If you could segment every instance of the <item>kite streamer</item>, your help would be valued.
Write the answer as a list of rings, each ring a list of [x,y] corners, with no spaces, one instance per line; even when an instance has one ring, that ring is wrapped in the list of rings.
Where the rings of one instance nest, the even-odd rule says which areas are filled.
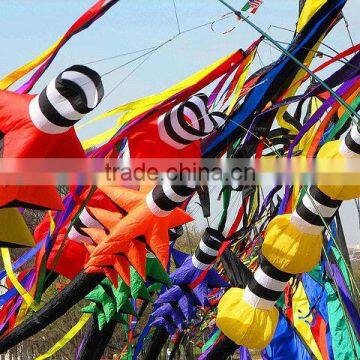
[[[62,348],[70,341],[74,338],[79,331],[84,327],[91,317],[91,315],[89,314],[83,314],[80,318],[78,322],[65,334],[63,338],[62,338],[52,347],[45,353],[40,356],[36,357],[36,360],[42,360],[48,358],[52,356]]]

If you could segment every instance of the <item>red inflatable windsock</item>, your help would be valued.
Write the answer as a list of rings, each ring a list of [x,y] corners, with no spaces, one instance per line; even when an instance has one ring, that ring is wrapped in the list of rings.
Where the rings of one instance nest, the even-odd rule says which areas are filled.
[[[85,157],[84,151],[73,127],[80,119],[96,107],[100,102],[104,93],[101,77],[94,71],[85,66],[75,65],[64,71],[58,76],[38,95],[20,94],[8,91],[0,91],[0,131],[4,138],[3,157],[12,159],[37,158],[80,158]],[[19,207],[49,209],[62,209],[61,200],[54,186],[18,186],[14,185],[8,186],[0,185],[0,207]]]
[[[176,158],[180,159],[187,158],[191,158],[196,159],[201,157],[200,141],[215,129],[223,124],[225,120],[225,115],[219,112],[208,112],[208,98],[206,94],[200,93],[193,96],[186,101],[176,106],[168,112],[156,119],[149,122],[128,137],[130,154],[131,158]]]

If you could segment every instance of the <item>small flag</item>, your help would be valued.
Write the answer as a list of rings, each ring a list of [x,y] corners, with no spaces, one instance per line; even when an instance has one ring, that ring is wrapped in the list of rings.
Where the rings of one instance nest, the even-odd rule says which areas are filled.
[[[255,14],[259,7],[262,5],[263,1],[264,0],[249,0],[244,6],[241,10],[244,11],[249,11],[249,9],[252,14]]]

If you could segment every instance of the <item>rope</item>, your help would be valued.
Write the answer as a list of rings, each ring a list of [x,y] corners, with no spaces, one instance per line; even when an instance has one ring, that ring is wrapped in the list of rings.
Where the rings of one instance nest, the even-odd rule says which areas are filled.
[[[294,31],[285,27],[278,26],[274,25],[270,25],[268,29],[268,30],[273,27],[274,28],[287,31],[293,33],[294,33]],[[319,41],[320,44],[332,51],[336,53],[337,54],[339,54],[339,52],[335,49],[326,43],[322,41]]]
[[[140,59],[145,57],[145,59],[116,84],[114,88],[103,98],[105,99],[111,94],[139,68],[157,51],[164,46],[177,38],[181,35],[197,30],[203,27],[211,25],[217,22],[222,21],[233,15],[231,13],[227,16],[216,19],[193,27],[185,30],[181,31],[180,27],[180,23],[178,21],[176,6],[175,1],[174,4],[176,12],[176,16],[178,24],[178,28],[179,32],[175,35],[163,42],[158,45],[138,50],[132,52],[124,53],[104,58],[91,61],[86,64],[92,64],[104,61],[121,57],[128,55],[146,51],[145,53],[138,56],[120,65],[115,67],[104,73],[100,74],[101,78],[111,74],[116,71]],[[81,84],[85,85],[91,81]]]
[[[84,65],[88,65],[98,63],[103,61],[115,59],[117,58],[126,56],[146,51],[151,50],[155,48],[155,46],[151,47],[149,47],[133,51],[119,54],[108,57],[102,58],[85,63],[84,64]]]
[[[331,56],[331,55],[326,53],[322,51],[316,51],[312,49],[305,47],[301,47],[301,48],[314,53],[319,56],[324,56],[332,59],[336,56]],[[353,69],[360,70],[360,67],[356,66],[357,65],[351,64],[345,57],[345,60],[339,59],[336,60],[337,62],[341,62],[342,64],[347,65],[353,68]],[[270,43],[271,42],[264,41],[264,43],[272,48],[277,50],[279,51],[281,51]],[[287,42],[277,40],[280,44],[288,45],[292,44]]]
[[[147,56],[137,65],[124,77],[120,80],[117,83],[108,93],[104,96],[103,101],[107,98],[123,83],[140,68],[158,49],[155,49],[147,54]]]
[[[176,5],[175,0],[172,0],[173,5],[174,9],[174,12],[175,16],[177,25],[178,33],[179,34],[181,33],[181,29],[179,20],[178,16],[177,9]]]
[[[349,24],[344,15],[342,16],[344,17],[342,17],[344,21],[348,36],[352,45],[353,47],[354,45],[354,43],[350,32],[349,25]]]

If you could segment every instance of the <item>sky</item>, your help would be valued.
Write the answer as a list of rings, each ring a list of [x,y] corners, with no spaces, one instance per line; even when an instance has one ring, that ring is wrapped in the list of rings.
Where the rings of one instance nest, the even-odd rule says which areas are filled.
[[[103,78],[106,93],[112,92],[91,115],[102,113],[128,101],[159,92],[224,56],[240,48],[245,48],[258,37],[257,33],[245,23],[238,23],[233,18],[215,23],[213,30],[208,26],[183,34],[163,47],[131,74],[135,66],[139,65],[139,61],[112,72]],[[109,12],[88,29],[72,38],[60,52],[54,62],[36,86],[34,92],[40,91],[50,80],[67,67],[76,64],[83,64],[157,45],[173,37],[177,32],[177,24],[172,0],[121,0]],[[0,50],[0,78],[38,55],[58,39],[74,21],[93,4],[96,0],[36,0],[0,0],[1,23]],[[251,16],[251,20],[278,40],[289,42],[292,36],[292,32],[269,27],[274,25],[294,30],[298,14],[298,0],[264,0],[263,5],[255,15]],[[219,18],[229,12],[218,0],[175,0],[181,30],[185,30]],[[352,245],[359,244],[360,235],[357,215],[353,202],[347,202],[342,209],[346,232]],[[359,24],[360,0],[348,0],[344,12],[354,42],[359,43]],[[340,22],[324,41],[340,52],[351,45],[344,22]],[[112,70],[139,55],[135,54],[98,62],[89,65],[101,74]],[[280,53],[266,44],[262,44],[259,49],[259,55],[254,62],[252,71],[278,58]],[[115,119],[109,119],[92,126],[84,128],[77,134],[82,140],[113,127]],[[230,5],[240,9],[247,1],[229,0]],[[236,25],[233,31],[226,35],[221,33]],[[325,70],[319,75],[324,78],[328,74]],[[331,54],[328,49],[321,49]],[[327,71],[334,71],[335,66]]]

